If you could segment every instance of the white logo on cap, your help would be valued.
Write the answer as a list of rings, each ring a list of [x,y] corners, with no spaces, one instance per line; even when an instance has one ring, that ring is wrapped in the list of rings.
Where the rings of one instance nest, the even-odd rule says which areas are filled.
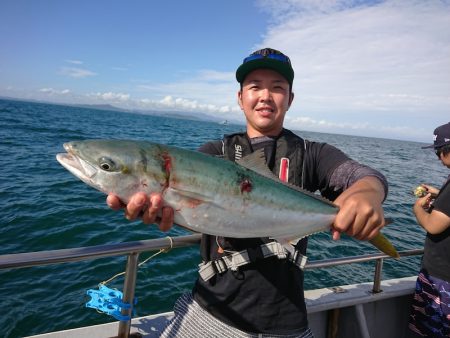
[[[437,139],[437,134],[435,134],[434,137],[433,141],[436,141]]]

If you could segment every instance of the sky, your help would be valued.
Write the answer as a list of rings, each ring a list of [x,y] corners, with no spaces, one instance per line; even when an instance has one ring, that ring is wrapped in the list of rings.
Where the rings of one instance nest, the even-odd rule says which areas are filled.
[[[244,122],[243,114],[237,103],[238,84],[235,79],[235,70],[252,51],[266,47],[278,49],[290,57],[295,73],[293,89],[296,97],[285,119],[285,127],[290,129],[397,139],[432,143],[433,128],[450,121],[450,0],[388,0],[384,1],[342,0],[229,0],[225,1],[195,0],[186,1],[102,0],[0,0],[0,96],[66,104],[109,104],[126,110],[196,112],[224,119]]]

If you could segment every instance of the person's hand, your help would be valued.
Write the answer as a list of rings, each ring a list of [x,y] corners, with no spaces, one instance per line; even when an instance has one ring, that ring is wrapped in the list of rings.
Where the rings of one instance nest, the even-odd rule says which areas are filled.
[[[438,210],[433,209],[430,213],[430,206],[434,199],[430,193],[425,196],[417,199],[413,207],[414,213],[418,222],[427,232],[431,234],[436,235],[441,233],[450,227],[450,217],[444,213]]]
[[[414,205],[413,210],[416,212],[418,208],[423,208],[421,209],[427,210],[429,209],[433,200],[433,198],[432,193],[427,193],[426,195],[422,197],[417,199]]]
[[[360,240],[368,240],[374,238],[385,224],[384,215],[382,204],[384,197],[384,188],[380,181],[374,177],[366,177],[357,181],[340,195],[334,202],[340,208],[332,228],[332,236],[334,240],[338,240],[343,232]]]
[[[422,187],[426,189],[427,193],[429,193],[433,196],[436,197],[439,193],[439,189],[436,188],[432,186],[425,184],[421,184]]]
[[[115,194],[109,194],[106,200],[107,204],[111,209],[116,210],[125,209],[125,217],[129,220],[134,220],[140,217],[145,224],[150,224],[157,223],[161,231],[167,231],[172,227],[174,219],[174,212],[172,208],[168,207],[163,207],[163,199],[161,194],[155,193],[148,196],[144,193],[140,192],[132,196],[130,200],[126,206]]]

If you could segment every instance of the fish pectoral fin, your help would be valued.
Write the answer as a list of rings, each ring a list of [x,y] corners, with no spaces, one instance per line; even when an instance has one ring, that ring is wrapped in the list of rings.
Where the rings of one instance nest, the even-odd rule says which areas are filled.
[[[181,201],[189,203],[192,207],[194,207],[204,203],[213,203],[213,202],[210,197],[204,194],[196,192],[185,190],[180,189],[168,188],[165,193],[165,197],[170,196],[177,198],[175,199],[180,199]]]
[[[253,171],[265,177],[275,180],[279,180],[277,176],[270,170],[266,163],[266,159],[264,151],[264,148],[260,148],[262,149],[257,150],[250,154],[241,158],[235,162],[243,167]]]

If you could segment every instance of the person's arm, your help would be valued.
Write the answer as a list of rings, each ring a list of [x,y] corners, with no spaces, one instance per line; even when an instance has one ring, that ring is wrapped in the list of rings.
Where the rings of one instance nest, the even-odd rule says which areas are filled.
[[[340,209],[337,215],[333,226],[332,235],[335,240],[340,238],[340,233],[344,232],[351,236],[361,240],[366,240],[371,239],[376,236],[385,223],[382,203],[385,198],[385,186],[378,177],[372,176],[367,176],[359,179],[355,182],[338,196],[334,202]]]
[[[385,224],[382,204],[388,192],[388,184],[385,176],[375,169],[359,163],[351,159],[339,149],[327,144],[312,143],[310,150],[310,168],[311,172],[316,172],[317,180],[322,195],[331,200],[340,208],[332,228],[332,235],[335,240],[340,239],[340,233],[345,233],[361,240],[373,239]]]
[[[426,207],[429,206],[429,201],[432,197],[431,192],[425,196],[421,198],[417,199],[414,205],[413,210],[417,220],[420,225],[429,233],[434,235],[442,232],[447,229],[450,225],[450,217],[444,213],[438,210],[434,209],[430,213],[425,210]]]

